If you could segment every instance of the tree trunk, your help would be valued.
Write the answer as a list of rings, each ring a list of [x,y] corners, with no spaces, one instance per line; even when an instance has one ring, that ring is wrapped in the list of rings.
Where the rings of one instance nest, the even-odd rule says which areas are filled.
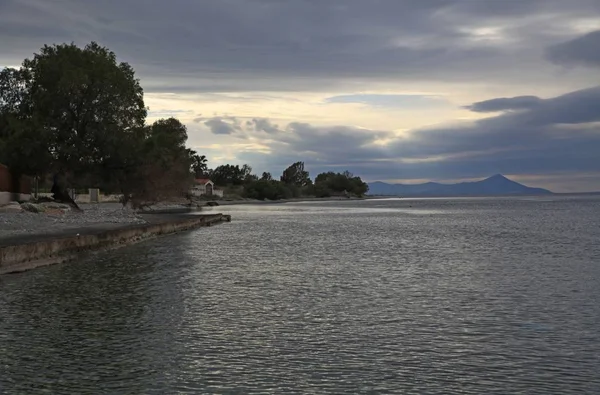
[[[52,198],[56,201],[63,203],[69,204],[78,211],[82,211],[69,194],[62,181],[62,175],[60,172],[54,174],[53,181],[53,185],[51,189],[51,193],[53,194]]]

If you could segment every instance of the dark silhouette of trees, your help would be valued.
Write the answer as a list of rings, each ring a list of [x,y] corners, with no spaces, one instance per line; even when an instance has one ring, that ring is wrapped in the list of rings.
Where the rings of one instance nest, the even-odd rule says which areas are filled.
[[[135,196],[137,200],[161,198],[187,191],[192,168],[196,173],[206,171],[206,158],[186,148],[187,134],[186,127],[174,118],[160,120],[149,126],[145,123],[147,112],[143,98],[143,90],[131,66],[124,62],[118,62],[115,53],[93,42],[81,49],[74,44],[46,45],[30,59],[25,59],[19,69],[6,68],[0,71],[0,161],[8,166],[12,173],[43,177],[47,174],[54,174],[54,190],[58,198],[65,198],[67,185],[73,187],[98,186],[107,191],[122,191],[126,201]]]
[[[309,176],[309,172],[304,170],[304,162],[296,162],[283,171],[280,181],[288,185],[293,185],[297,187],[305,187],[313,183],[312,182]]]

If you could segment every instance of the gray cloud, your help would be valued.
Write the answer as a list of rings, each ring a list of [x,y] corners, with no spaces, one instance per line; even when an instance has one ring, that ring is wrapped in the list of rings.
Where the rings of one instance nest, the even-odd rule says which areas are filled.
[[[600,161],[598,155],[600,146],[600,86],[570,93],[549,99],[538,99],[536,106],[520,107],[522,111],[515,113],[511,112],[483,119],[462,127],[435,128],[415,130],[405,137],[397,138],[390,132],[359,129],[348,127],[318,127],[303,123],[292,123],[285,129],[285,133],[272,136],[275,140],[273,153],[268,155],[245,152],[240,154],[241,159],[249,162],[257,168],[264,168],[277,173],[278,168],[293,160],[305,160],[313,174],[323,171],[348,169],[368,179],[429,178],[449,178],[482,177],[500,172],[510,174],[545,174],[555,172],[567,172],[575,176],[580,173],[600,172]],[[378,139],[391,139],[390,143],[384,146],[376,144]],[[507,107],[515,108],[514,103]]]
[[[282,131],[280,130],[278,125],[272,123],[269,119],[263,118],[255,118],[246,122],[247,126],[251,127],[255,131],[260,131],[264,132],[268,134],[272,134],[281,133]]]
[[[287,0],[247,0],[147,2],[134,0],[100,2],[88,0],[4,0],[0,5],[0,31],[4,39],[0,43],[0,63],[16,64],[46,43],[74,41],[81,44],[94,39],[113,49],[122,59],[131,62],[142,78],[147,91],[191,91],[214,92],[262,90],[332,89],[349,79],[399,81],[416,79],[465,81],[476,80],[527,82],[534,76],[539,80],[541,70],[552,70],[541,57],[541,47],[572,37],[558,27],[573,19],[600,15],[597,0],[526,0],[507,4],[490,1],[435,0],[413,1],[381,0],[376,5],[360,0],[305,1]],[[489,36],[476,30],[488,26],[502,27],[502,37]],[[539,21],[538,15],[557,15]]]
[[[546,55],[549,60],[558,64],[567,65],[582,65],[600,67],[600,29],[577,38],[552,46],[547,49]]]
[[[574,26],[600,16],[599,0],[526,0],[510,2],[497,1],[431,0],[413,1],[379,0],[375,3],[363,0],[174,0],[170,2],[67,0],[0,0],[0,65],[16,65],[46,44],[75,41],[79,46],[93,40],[114,50],[121,60],[132,63],[147,92],[201,92],[217,101],[223,92],[247,92],[336,91],[353,92],[370,91],[374,83],[409,83],[464,82],[467,90],[470,83],[489,86],[530,86],[532,96],[498,98],[471,104],[468,108],[477,112],[505,112],[462,127],[440,127],[414,131],[399,139],[390,132],[347,127],[321,127],[300,122],[280,126],[265,118],[197,117],[194,122],[221,136],[262,139],[274,149],[271,156],[242,151],[239,155],[258,167],[304,159],[316,169],[348,168],[370,178],[425,178],[481,176],[499,172],[598,171],[598,90],[573,90],[597,84],[597,70],[566,68],[558,79],[559,65],[600,65],[599,31],[576,37]],[[548,99],[539,98],[542,85],[556,87],[573,93]],[[389,107],[393,97],[370,97],[367,101]],[[335,102],[361,99],[356,95],[331,98]],[[380,145],[380,139],[392,139],[388,145]]]
[[[518,96],[520,97],[506,98],[498,98],[474,103],[471,105],[464,107],[475,112],[495,112],[513,110],[517,110],[532,109],[539,105],[542,101],[541,99],[535,96]]]
[[[218,135],[231,135],[241,131],[239,124],[235,119],[233,123],[225,121],[225,118],[219,117],[215,117],[209,119],[204,122],[204,125],[208,127],[213,134]]]

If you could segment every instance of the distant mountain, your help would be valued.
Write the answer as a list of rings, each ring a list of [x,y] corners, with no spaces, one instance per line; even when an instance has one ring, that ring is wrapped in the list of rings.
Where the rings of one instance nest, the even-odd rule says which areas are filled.
[[[465,182],[454,184],[444,184],[432,182],[421,184],[390,184],[382,182],[377,182],[369,183],[369,195],[397,196],[491,196],[514,195],[547,195],[553,193],[545,189],[529,187],[511,180],[500,174],[498,174],[483,180],[474,182]]]

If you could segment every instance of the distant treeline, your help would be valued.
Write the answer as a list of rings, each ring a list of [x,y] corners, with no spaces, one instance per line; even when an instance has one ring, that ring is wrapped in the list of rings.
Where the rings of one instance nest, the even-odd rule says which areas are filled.
[[[368,185],[359,178],[347,171],[342,173],[327,172],[319,174],[313,182],[309,174],[305,169],[304,162],[296,162],[285,169],[277,181],[272,175],[266,172],[260,177],[252,173],[252,168],[248,165],[223,165],[207,172],[207,176],[218,186],[243,186],[243,197],[262,200],[276,200],[303,197],[362,196],[368,191]]]

